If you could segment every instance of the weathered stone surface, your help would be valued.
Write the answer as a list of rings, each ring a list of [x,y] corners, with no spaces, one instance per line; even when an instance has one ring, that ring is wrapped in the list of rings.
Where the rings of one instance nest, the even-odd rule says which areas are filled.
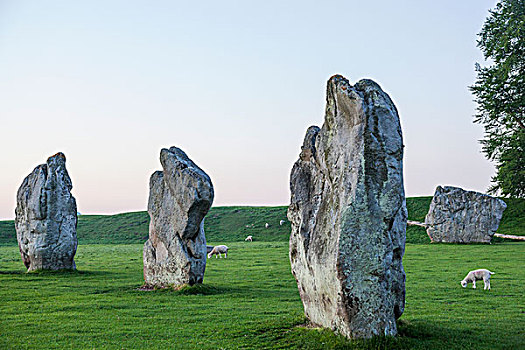
[[[376,83],[370,80],[361,80],[353,87],[343,76],[334,76],[328,81],[326,114],[322,129],[312,126],[307,130],[299,160],[294,164],[291,175],[291,203],[287,214],[292,226],[290,241],[290,257],[293,274],[297,281],[306,316],[313,324],[333,329],[348,337],[365,338],[377,335],[393,335],[397,333],[396,320],[404,312],[405,276],[402,261],[405,246],[407,213],[404,194],[402,161],[403,155],[402,134],[397,110],[390,98]]]
[[[77,223],[77,208],[75,198],[71,195],[72,183],[66,168],[66,159],[63,153],[58,153],[48,159],[46,164],[39,165],[24,180],[17,193],[17,201],[15,225],[19,248],[24,263],[29,271],[42,270],[76,269],[74,258],[77,247],[76,227]]]
[[[202,283],[205,270],[207,249],[204,231],[204,218],[213,203],[214,192],[210,177],[202,170],[179,148],[172,147],[168,149],[161,149],[160,158],[163,169],[152,174],[150,181],[150,192],[148,206],[148,212],[150,216],[149,237],[144,246],[143,257],[145,283],[149,286],[164,287],[171,286],[176,287],[186,284]]]
[[[472,191],[467,191],[457,187],[447,186],[444,187],[438,186],[433,197],[425,222],[427,226],[427,233],[433,242],[462,243],[490,243],[491,240],[498,227],[504,211],[507,206],[503,200],[484,194]]]

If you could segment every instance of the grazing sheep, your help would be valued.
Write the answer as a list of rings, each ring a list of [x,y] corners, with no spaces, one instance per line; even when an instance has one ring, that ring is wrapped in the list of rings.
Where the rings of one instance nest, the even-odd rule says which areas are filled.
[[[251,236],[247,236],[245,239],[245,241],[249,241],[252,242],[253,241],[253,237],[250,235]]]
[[[212,255],[215,255],[217,259],[217,255],[221,258],[222,258],[221,253],[223,253],[226,259],[227,257],[228,250],[229,248],[225,245],[218,245],[214,247],[213,248],[208,254],[208,258],[211,258]]]
[[[478,280],[483,280],[484,282],[484,290],[490,290],[490,276],[495,273],[490,271],[486,269],[477,269],[479,270],[474,270],[469,272],[465,278],[460,282],[462,286],[462,287],[466,288],[468,283],[472,281],[473,287],[473,288],[477,288],[475,282]]]
[[[270,225],[267,223],[265,223],[265,228],[269,228]]]
[[[280,220],[279,225],[282,226],[285,222],[285,220]]]

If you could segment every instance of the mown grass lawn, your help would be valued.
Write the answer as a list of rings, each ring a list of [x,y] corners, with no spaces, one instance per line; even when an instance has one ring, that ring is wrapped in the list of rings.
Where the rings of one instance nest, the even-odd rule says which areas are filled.
[[[296,284],[290,272],[287,242],[228,243],[231,247],[229,259],[210,259],[207,264],[205,282],[201,287],[185,289],[177,292],[171,290],[139,291],[142,281],[142,245],[80,245],[76,257],[78,272],[26,274],[16,246],[0,247],[0,349],[9,349],[240,349],[289,348],[322,349],[326,348],[505,349],[525,349],[525,243],[506,243],[490,245],[448,245],[408,244],[404,260],[407,277],[406,310],[399,323],[400,337],[367,341],[349,341],[329,331],[299,327],[305,322]],[[492,290],[461,288],[459,282],[469,270],[481,267],[497,272],[492,278]]]

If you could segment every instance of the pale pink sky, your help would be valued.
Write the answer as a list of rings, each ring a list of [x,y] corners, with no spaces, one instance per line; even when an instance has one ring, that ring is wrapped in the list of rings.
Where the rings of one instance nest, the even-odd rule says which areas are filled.
[[[405,144],[405,188],[408,196],[432,195],[436,185],[454,185],[484,192],[495,169],[480,153],[481,127],[472,123],[475,106],[467,87],[475,80],[474,63],[483,60],[474,40],[494,1],[481,0],[425,2],[417,1],[269,1],[253,3],[242,1],[201,2],[143,1],[8,1],[0,1],[0,143],[2,166],[0,173],[0,219],[14,218],[16,192],[24,177],[58,150],[65,153],[79,211],[85,214],[146,210],[149,176],[161,167],[158,158],[161,147],[179,146],[212,177],[216,195],[214,205],[286,205],[289,201],[289,172],[298,155],[306,127],[323,123],[326,80],[333,74],[343,74],[353,83],[361,78],[375,79],[390,95],[400,112]]]

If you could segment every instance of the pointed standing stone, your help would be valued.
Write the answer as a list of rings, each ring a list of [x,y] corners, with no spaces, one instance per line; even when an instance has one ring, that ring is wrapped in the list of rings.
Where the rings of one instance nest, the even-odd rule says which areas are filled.
[[[23,262],[29,271],[38,270],[76,269],[74,258],[77,247],[76,227],[77,223],[77,208],[75,198],[71,195],[72,183],[66,168],[66,159],[63,153],[59,153],[47,159],[47,163],[37,166],[24,180],[17,193],[17,201],[15,225],[18,243]]]
[[[291,202],[287,215],[292,224],[290,243],[290,257],[293,274],[297,281],[306,316],[313,324],[333,329],[347,337],[358,338],[397,334],[396,321],[404,311],[405,295],[405,275],[402,264],[405,245],[407,215],[403,182],[403,149],[402,134],[397,110],[390,98],[376,83],[370,80],[361,80],[353,87],[344,77],[336,75],[328,81],[326,115],[322,128],[310,127],[306,134],[299,159],[293,167],[290,180]]]
[[[143,255],[145,285],[155,287],[165,287],[170,286],[177,287],[188,284],[202,283],[206,264],[206,257],[207,249],[204,231],[204,218],[213,203],[214,192],[210,177],[202,170],[179,148],[161,149],[160,159],[163,169],[152,174],[150,181],[150,192],[148,206],[148,212],[150,216],[149,237],[144,246]]]

